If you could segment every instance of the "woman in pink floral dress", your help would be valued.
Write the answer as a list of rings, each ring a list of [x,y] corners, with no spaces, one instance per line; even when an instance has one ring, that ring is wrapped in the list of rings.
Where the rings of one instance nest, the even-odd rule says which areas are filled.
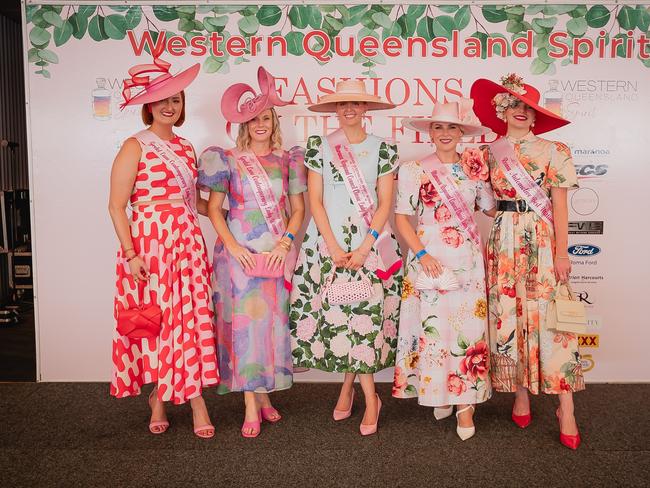
[[[574,416],[573,392],[584,389],[577,335],[545,327],[548,304],[554,299],[557,281],[568,281],[571,265],[567,254],[568,225],[567,190],[577,188],[577,179],[569,148],[564,144],[541,138],[537,136],[570,123],[539,105],[539,92],[515,74],[501,78],[501,84],[483,79],[477,80],[471,89],[476,112],[482,123],[502,137],[484,149],[490,168],[490,178],[497,200],[497,212],[488,245],[488,282],[492,385],[496,391],[516,393],[511,419],[523,429],[532,421],[528,393],[557,394],[561,405],[556,411],[560,424],[560,442],[575,450],[581,442]]]
[[[195,435],[208,439],[215,434],[202,395],[203,387],[217,385],[219,379],[216,358],[210,283],[210,267],[197,213],[206,214],[206,201],[200,199],[196,185],[197,169],[194,149],[189,141],[175,134],[173,129],[183,124],[185,117],[185,89],[199,73],[199,63],[173,77],[169,73],[169,64],[156,57],[155,64],[137,65],[129,71],[134,78],[125,81],[125,106],[142,104],[142,119],[148,128],[126,140],[115,159],[112,170],[109,209],[121,247],[117,257],[117,274],[114,312],[117,321],[126,310],[156,304],[161,310],[160,333],[155,337],[134,338],[115,331],[113,339],[113,368],[110,393],[119,398],[140,394],[143,384],[154,383],[148,400],[151,408],[150,432],[161,435],[169,427],[164,402],[191,403]],[[149,77],[140,75],[156,70],[162,75],[148,83]],[[130,96],[130,87],[139,84],[145,88],[135,96]],[[134,209],[130,218],[125,210],[128,204]]]
[[[440,162],[450,176],[448,189],[456,191],[466,205],[470,220],[477,205],[485,214],[494,215],[494,201],[488,179],[488,168],[479,150],[469,150],[460,155],[456,148],[462,136],[480,135],[488,130],[480,126],[471,109],[471,100],[462,99],[458,102],[436,104],[431,118],[405,119],[404,126],[429,134],[436,147],[435,154],[401,165],[399,172],[395,222],[398,229],[410,248],[403,288],[393,395],[399,398],[418,397],[418,404],[434,407],[434,417],[439,420],[452,415],[453,405],[457,405],[457,433],[463,441],[474,435],[473,414],[474,406],[491,398],[491,388],[488,372],[487,306],[483,255],[479,238],[471,233],[476,228],[465,225],[431,179]],[[440,278],[444,267],[451,273],[450,279],[457,280],[458,289],[430,288],[425,282],[436,277]],[[417,227],[413,228],[409,220],[412,215],[417,215]]]

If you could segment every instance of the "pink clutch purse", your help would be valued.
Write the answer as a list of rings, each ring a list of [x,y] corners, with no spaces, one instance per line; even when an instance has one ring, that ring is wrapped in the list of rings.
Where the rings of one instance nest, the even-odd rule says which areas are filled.
[[[334,282],[334,272],[329,275],[323,287],[323,294],[330,305],[343,305],[357,303],[365,300],[369,300],[373,295],[373,289],[371,281],[365,273],[359,271],[359,278],[352,281],[340,281]]]
[[[255,266],[250,270],[244,269],[245,274],[250,277],[269,278],[279,278],[284,276],[284,264],[276,269],[269,269],[266,264],[269,253],[251,253],[252,256],[255,262]]]

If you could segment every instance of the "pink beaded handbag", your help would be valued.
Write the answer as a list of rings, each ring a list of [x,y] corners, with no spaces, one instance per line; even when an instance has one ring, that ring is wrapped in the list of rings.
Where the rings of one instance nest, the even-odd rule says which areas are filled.
[[[373,295],[373,287],[370,278],[361,269],[358,273],[358,278],[350,281],[334,281],[335,270],[328,276],[323,286],[323,290],[322,294],[327,300],[330,305],[344,305],[356,303],[370,299]]]

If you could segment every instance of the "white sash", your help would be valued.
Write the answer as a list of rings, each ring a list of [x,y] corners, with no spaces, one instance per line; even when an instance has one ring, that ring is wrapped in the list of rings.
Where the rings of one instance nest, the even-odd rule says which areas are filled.
[[[327,137],[328,142],[332,150],[334,166],[342,173],[346,187],[359,213],[369,229],[375,212],[375,204],[349,144],[347,137],[342,129],[338,129]],[[390,236],[391,230],[387,221],[383,230],[374,245],[383,263],[384,269],[378,268],[375,272],[380,279],[385,280],[401,268],[402,263],[401,257],[397,254],[394,243]]]
[[[512,143],[505,137],[502,137],[490,145],[491,151],[497,162],[503,168],[505,176],[511,185],[526,202],[528,206],[534,210],[548,225],[553,226],[553,209],[551,200],[546,193],[533,179],[530,175],[523,167],[517,157]]]
[[[150,130],[142,130],[133,136],[145,146],[148,146],[171,171],[174,175],[180,188],[182,197],[185,204],[189,211],[198,219],[198,213],[196,205],[196,183],[190,168],[171,148],[167,143]]]
[[[275,196],[270,179],[255,154],[251,152],[243,153],[234,148],[232,151],[239,166],[248,177],[251,183],[251,187],[257,203],[261,211],[268,228],[276,240],[282,239],[286,231],[286,225],[283,218],[280,203]],[[289,251],[285,259],[285,266],[284,270],[285,286],[290,291],[292,278],[297,258],[297,248],[292,244]]]
[[[434,153],[420,161],[422,167],[430,173],[432,183],[440,195],[443,202],[451,212],[454,217],[476,246],[481,250],[481,240],[479,230],[473,216],[474,212],[469,208],[463,197],[463,196],[447,168]]]

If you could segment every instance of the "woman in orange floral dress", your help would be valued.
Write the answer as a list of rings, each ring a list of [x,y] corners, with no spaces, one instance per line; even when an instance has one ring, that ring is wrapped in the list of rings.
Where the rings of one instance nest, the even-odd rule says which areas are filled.
[[[497,211],[488,245],[488,289],[492,384],[495,391],[516,393],[511,419],[520,427],[525,428],[531,423],[531,415],[528,393],[558,394],[560,405],[556,412],[560,425],[560,442],[575,450],[581,442],[574,416],[573,392],[584,389],[577,335],[546,328],[546,310],[555,295],[556,283],[568,281],[571,265],[567,254],[568,225],[567,190],[577,188],[577,179],[569,148],[563,144],[540,138],[539,134],[564,126],[570,122],[539,106],[539,92],[513,73],[501,79],[501,84],[484,79],[476,80],[471,89],[471,96],[475,101],[475,110],[482,123],[502,137],[484,149],[490,166],[490,178],[497,201]],[[536,192],[538,199],[530,198]]]

